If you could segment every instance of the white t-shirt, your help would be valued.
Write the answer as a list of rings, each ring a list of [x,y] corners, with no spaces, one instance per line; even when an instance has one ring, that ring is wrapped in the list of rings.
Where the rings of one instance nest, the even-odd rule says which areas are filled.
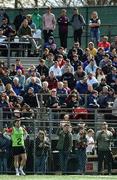
[[[86,152],[88,153],[92,153],[94,148],[94,141],[93,137],[88,137],[90,136],[86,135],[87,141],[87,145]],[[90,144],[91,143],[93,144]]]

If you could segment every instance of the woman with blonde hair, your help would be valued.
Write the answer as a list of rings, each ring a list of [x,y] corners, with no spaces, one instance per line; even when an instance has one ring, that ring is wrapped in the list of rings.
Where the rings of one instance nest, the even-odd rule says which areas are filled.
[[[47,137],[45,132],[41,130],[40,130],[37,135],[35,147],[35,155],[36,153],[35,164],[36,172],[39,173],[37,172],[45,174],[47,170],[47,164],[48,156],[48,152],[50,148],[50,143],[48,137]]]

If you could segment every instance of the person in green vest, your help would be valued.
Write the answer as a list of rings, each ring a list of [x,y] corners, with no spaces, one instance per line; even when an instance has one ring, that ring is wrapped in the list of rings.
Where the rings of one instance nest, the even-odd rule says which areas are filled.
[[[12,145],[12,150],[14,158],[14,165],[16,173],[16,176],[22,175],[26,175],[25,174],[23,170],[24,165],[25,166],[27,158],[25,146],[24,142],[26,137],[27,137],[27,132],[21,125],[21,121],[20,119],[16,119],[14,122],[14,126],[11,128],[7,129],[5,133],[6,135],[11,137]],[[20,163],[19,160],[19,159],[21,159]]]
[[[42,17],[39,13],[39,9],[37,8],[36,7],[32,15],[32,20],[36,25],[36,29],[42,29]]]

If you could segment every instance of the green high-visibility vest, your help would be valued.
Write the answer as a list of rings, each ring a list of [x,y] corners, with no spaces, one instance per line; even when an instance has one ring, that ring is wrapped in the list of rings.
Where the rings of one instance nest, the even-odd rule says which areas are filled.
[[[24,132],[22,127],[18,128],[13,127],[13,131],[11,136],[12,142],[12,147],[15,147],[24,146]]]

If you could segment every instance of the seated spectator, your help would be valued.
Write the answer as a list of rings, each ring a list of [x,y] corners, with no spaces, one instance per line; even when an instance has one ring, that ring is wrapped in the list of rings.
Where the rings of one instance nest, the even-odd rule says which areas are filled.
[[[94,57],[95,57],[97,53],[97,49],[94,47],[94,43],[93,42],[89,42],[88,45],[89,50],[91,55]]]
[[[36,66],[32,64],[31,64],[29,68],[28,67],[28,71],[26,75],[29,77],[29,75],[30,77],[32,73],[37,71],[36,68]]]
[[[28,21],[28,25],[30,26],[32,34],[34,34],[36,31],[36,26],[34,22],[32,20],[32,15],[31,14],[27,14],[26,17],[26,18]]]
[[[70,71],[73,75],[74,73],[74,68],[71,64],[69,59],[65,59],[65,64],[62,66],[61,71],[63,75],[66,71],[66,68],[67,70],[69,66],[70,70]]]
[[[84,51],[83,57],[82,58],[82,62],[83,62],[87,61],[89,56],[91,55],[90,52],[89,48],[85,48]]]
[[[82,66],[83,64],[79,59],[78,55],[76,54],[73,55],[73,59],[71,63],[71,64],[74,68],[74,71],[76,71],[78,66]]]
[[[115,100],[115,93],[114,89],[110,88],[109,87],[107,100],[108,106],[110,108],[112,108],[114,100]]]
[[[83,69],[82,66],[78,66],[77,69],[77,70],[74,74],[75,80],[78,81],[83,79],[84,77],[85,75],[86,77],[86,73]]]
[[[103,36],[102,41],[98,43],[98,47],[100,47],[104,48],[105,52],[108,52],[110,49],[110,43],[108,41],[108,37],[107,36]]]
[[[117,56],[116,54],[113,58],[112,63],[112,67],[113,65],[116,69],[117,67]]]
[[[13,82],[12,87],[14,91],[16,94],[17,95],[21,95],[23,91],[23,87],[20,85],[19,80],[16,76],[13,80]]]
[[[60,128],[59,133],[60,131],[61,130],[62,130],[65,124],[72,124],[70,122],[70,118],[69,114],[65,114],[63,118],[60,122]]]
[[[67,93],[68,94],[70,94],[71,90],[68,86],[68,81],[67,80],[63,80],[63,86]]]
[[[19,68],[20,69],[22,70],[22,74],[25,74],[25,71],[20,59],[16,59],[16,65],[15,63],[16,67],[16,72]]]
[[[39,65],[36,67],[37,71],[40,75],[41,80],[44,81],[47,76],[48,76],[49,70],[47,66],[45,64],[45,60],[44,59],[40,59],[39,61]]]
[[[72,107],[73,108],[79,107],[79,102],[77,98],[77,95],[75,94],[71,94],[71,98],[67,104],[67,108],[70,108],[69,111],[72,111]]]
[[[86,61],[84,61],[83,65],[83,69],[87,68],[86,67],[90,62],[90,60],[94,58],[90,53],[89,57],[88,55]]]
[[[109,89],[108,86],[103,86],[102,91],[99,96],[98,99],[98,103],[100,106],[100,108],[104,108],[108,107],[108,102],[107,104],[108,97],[108,93]]]
[[[114,67],[112,67],[111,71],[107,74],[106,78],[108,86],[109,85],[113,85],[111,84],[115,83],[115,81],[117,77],[117,69]]]
[[[56,59],[58,62],[59,67],[61,68],[63,65],[64,67],[65,61],[63,57],[63,55],[59,54],[58,54],[56,58]]]
[[[48,86],[49,90],[51,90],[57,88],[57,83],[58,81],[56,77],[55,76],[53,71],[50,71],[49,75],[46,79],[47,83],[48,81]]]
[[[110,46],[110,50],[114,49],[114,47],[117,51],[117,35],[116,37],[115,35],[114,40],[111,44]]]
[[[15,77],[17,77],[19,80],[19,84],[22,88],[24,91],[25,81],[25,77],[22,73],[22,71],[23,70],[19,69],[18,68],[17,73]]]
[[[26,79],[26,86],[28,86],[30,84],[32,77],[35,78],[37,84],[39,84],[39,86],[42,86],[42,83],[41,82],[39,72],[38,74],[35,70],[34,72],[32,72],[30,76]]]
[[[15,30],[11,27],[12,26],[8,24],[8,20],[5,16],[2,20],[2,23],[0,27],[3,31],[3,35],[7,37],[10,37],[11,39],[14,38],[15,34],[16,34]]]
[[[9,84],[6,84],[5,88],[5,92],[9,97],[9,95],[13,90],[12,84],[8,83]]]
[[[109,59],[109,54],[106,54],[102,57],[105,57],[100,61],[99,66],[101,68],[105,67],[108,63],[109,62],[111,62],[111,59]]]
[[[89,63],[85,68],[85,71],[87,74],[92,73],[95,75],[97,67],[95,60],[92,58]]]
[[[45,65],[49,68],[48,69],[54,64],[54,58],[55,58],[53,53],[49,53],[49,54],[45,61]]]
[[[68,84],[68,87],[71,89],[73,89],[75,85],[75,78],[71,71],[71,68],[68,66],[66,69],[66,70],[63,74],[61,78],[62,82],[63,80],[67,80]]]
[[[65,107],[66,105],[65,101],[67,97],[67,93],[63,86],[63,82],[61,81],[60,80],[57,84],[57,96],[59,97],[59,101],[61,108],[62,106]]]
[[[34,93],[34,91],[33,87],[29,87],[28,91],[24,94],[23,99],[24,97],[24,103],[28,104],[31,108],[37,108],[38,106],[36,96]]]
[[[95,76],[99,83],[101,82],[101,80],[105,78],[105,76],[101,68],[97,67],[95,74]]]
[[[77,82],[76,85],[75,89],[81,94],[87,94],[88,92],[88,88],[87,77],[85,76],[84,75],[83,79]]]
[[[39,50],[40,47],[37,46],[36,42],[32,36],[31,28],[28,24],[28,20],[26,19],[24,19],[19,29],[18,33],[17,33],[20,38],[24,41],[28,41],[26,40],[28,39],[32,46],[32,50],[34,51],[35,49],[35,51]]]
[[[42,89],[40,91],[38,96],[40,101],[41,105],[45,107],[47,103],[50,92],[49,88],[48,87],[48,82],[46,81],[45,80],[42,84]]]
[[[98,108],[99,106],[98,101],[98,97],[97,99],[98,95],[98,91],[94,90],[87,96],[87,108]]]
[[[56,49],[57,49],[55,41],[53,36],[50,36],[48,40],[49,41],[45,43],[44,48],[48,48],[50,53],[51,51],[54,55],[56,53]]]
[[[102,90],[104,86],[107,86],[106,79],[107,78],[103,78],[102,78],[100,83],[99,81],[99,84],[97,88],[96,89],[99,93],[99,95]]]
[[[0,94],[5,91],[5,87],[4,84],[0,78]]]
[[[24,103],[23,107],[21,109],[21,113],[22,119],[33,119],[34,115],[34,112],[28,104]]]
[[[3,35],[3,29],[0,29],[0,50],[1,56],[8,56],[8,45],[4,43],[6,42],[4,41],[7,41],[7,37]]]
[[[111,84],[111,88],[113,88],[115,92],[116,95],[117,93],[117,78],[116,76],[115,83]]]
[[[74,53],[78,54],[79,58],[79,60],[83,61],[82,60],[83,54],[84,54],[83,50],[80,46],[80,43],[78,42],[74,42],[73,46],[68,52],[67,58],[71,60],[72,58],[73,53]]]
[[[117,54],[117,50],[115,48],[110,51],[109,52],[110,59],[113,60],[113,59]]]
[[[12,64],[11,67],[9,74],[9,75],[12,79],[17,73],[16,69],[16,65],[14,64]]]
[[[117,96],[116,99],[114,101],[112,108],[112,115],[116,117],[117,117]]]
[[[98,67],[100,62],[104,57],[105,53],[104,48],[100,47],[99,47],[97,51],[97,53],[95,57],[95,60]]]
[[[91,71],[88,75],[87,79],[87,83],[88,85],[92,85],[94,89],[97,87],[99,82],[98,81],[95,77]]]
[[[62,72],[61,74],[61,69],[58,64],[58,61],[55,61],[53,66],[50,67],[49,72],[50,73],[52,71],[57,79],[59,80],[61,78]]]
[[[35,95],[37,92],[38,94],[41,89],[41,86],[36,82],[36,78],[35,77],[31,77],[31,81],[25,88],[27,91],[31,86],[34,90]]]
[[[12,81],[12,79],[13,78],[9,77],[9,73],[8,69],[4,67],[5,68],[0,68],[0,78],[5,86],[6,86],[6,84],[10,83],[11,85]]]
[[[45,61],[48,57],[49,53],[50,53],[48,48],[44,48],[42,56],[42,57]]]
[[[11,108],[14,108],[15,106],[18,102],[18,97],[14,91],[11,91],[9,94],[9,104]]]

